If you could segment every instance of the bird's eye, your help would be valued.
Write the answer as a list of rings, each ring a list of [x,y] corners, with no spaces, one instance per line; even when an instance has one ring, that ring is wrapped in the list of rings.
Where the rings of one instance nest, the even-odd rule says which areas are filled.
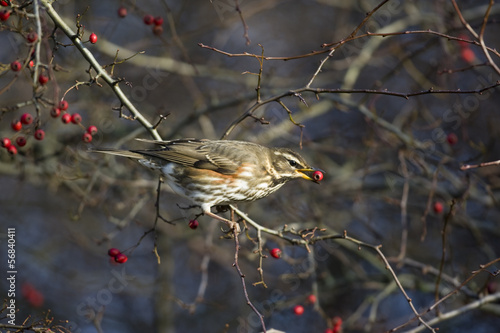
[[[294,160],[288,160],[289,164],[293,167],[295,167],[299,164]]]

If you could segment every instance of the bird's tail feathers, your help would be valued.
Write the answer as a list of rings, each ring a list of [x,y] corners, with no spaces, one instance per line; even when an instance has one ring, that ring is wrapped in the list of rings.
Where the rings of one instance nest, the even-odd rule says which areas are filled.
[[[165,145],[166,142],[164,141],[154,140],[139,138],[135,138],[136,142],[137,141],[148,143],[156,144],[161,145]]]
[[[153,140],[140,138],[135,138],[136,141],[140,141],[141,142],[154,144],[166,146],[172,144],[178,144],[196,142],[207,142],[210,140],[205,139],[185,138],[172,140],[166,141]]]
[[[93,152],[109,154],[119,156],[135,159],[140,159],[144,158],[144,155],[139,153],[126,150],[119,150],[111,148],[102,148],[98,149],[89,149],[89,152]]]

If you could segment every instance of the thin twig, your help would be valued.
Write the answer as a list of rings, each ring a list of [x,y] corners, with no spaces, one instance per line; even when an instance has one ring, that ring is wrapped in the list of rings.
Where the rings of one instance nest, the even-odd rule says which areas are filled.
[[[230,205],[231,209],[242,218],[256,229],[264,232],[281,238],[295,245],[301,245],[306,246],[309,242],[308,240],[290,237],[286,235],[281,231],[277,231],[273,229],[267,228],[262,226],[248,217],[248,215],[234,206]],[[342,237],[337,235],[338,239]]]
[[[280,232],[264,227],[252,220],[245,214],[232,205],[229,206],[241,217],[257,229],[280,237],[281,238],[291,242],[293,244],[306,246],[313,243],[318,240],[340,238],[350,241],[360,246],[371,248],[376,251],[384,263],[386,268],[391,274],[393,279],[408,302],[412,310],[420,322],[430,330],[435,333],[436,331],[423,320],[416,309],[410,297],[409,297],[394,271],[383,253],[380,249],[383,245],[372,245],[348,236],[346,230],[342,236],[336,235],[331,235],[320,237],[296,239],[287,236]]]
[[[329,93],[344,94],[368,94],[385,95],[408,99],[412,97],[431,94],[477,94],[481,95],[485,91],[493,89],[500,86],[500,81],[498,81],[493,84],[479,89],[471,90],[435,90],[432,88],[425,90],[408,93],[403,93],[385,90],[361,89],[344,89],[340,88],[334,89],[304,87],[292,90],[273,96],[258,103],[253,104],[250,108],[232,122],[225,131],[221,138],[226,138],[240,123],[254,113],[257,109],[266,104],[277,101],[286,97],[295,96],[304,92],[309,92],[316,95]],[[379,124],[385,120],[367,112],[371,114],[370,118],[376,119]],[[404,139],[405,143],[417,141],[404,134],[407,139]],[[388,127],[396,128],[393,124],[387,123]],[[402,132],[398,129],[401,134]]]
[[[480,41],[473,41],[466,39],[431,30],[405,30],[405,31],[377,33],[370,32],[332,43],[320,45],[321,47],[327,49],[317,50],[304,54],[293,56],[268,56],[264,57],[264,60],[280,61],[287,61],[305,58],[328,53],[339,48],[341,46],[350,42],[365,38],[378,36],[378,37],[401,36],[416,35],[420,34],[437,36],[451,41],[462,42],[471,44],[481,46]],[[232,53],[221,50],[214,47],[199,43],[198,45],[203,48],[208,49],[229,57],[252,57],[257,58],[261,56],[255,54],[246,52],[240,53]],[[487,50],[500,57],[500,53],[494,48],[486,47]]]
[[[408,225],[407,208],[409,192],[409,174],[403,150],[400,150],[398,155],[401,165],[401,170],[403,174],[404,182],[403,187],[403,191],[400,203],[401,215],[401,229],[402,227],[401,236],[400,252],[397,258],[399,262],[401,260],[406,256],[407,243],[408,239]]]
[[[461,166],[460,169],[464,171],[469,169],[482,167],[491,166],[495,166],[500,165],[500,160],[496,160],[498,161],[486,162],[482,163],[473,165],[466,164]]]
[[[246,45],[250,45],[251,41],[248,34],[249,28],[243,16],[238,0],[234,0],[235,4],[235,9],[238,13],[240,17],[240,19],[243,25],[244,31],[243,37],[244,37],[246,41]]]
[[[263,259],[265,256],[263,253],[263,249],[262,245],[263,243],[262,234],[262,230],[258,228],[257,233],[257,252],[259,256],[259,264],[257,269],[258,273],[259,271],[260,281],[253,283],[254,286],[260,284],[261,284],[266,288],[268,287],[267,286],[264,280]]]
[[[264,321],[264,317],[257,309],[253,304],[250,299],[246,287],[245,276],[242,272],[239,266],[238,259],[239,250],[240,248],[238,236],[239,236],[239,232],[237,228],[233,228],[233,232],[235,244],[235,248],[234,263],[233,265],[236,269],[241,279],[244,295],[247,303],[254,312],[258,317],[262,327],[264,333],[267,332],[266,327]]]
[[[429,214],[437,185],[437,181],[439,173],[441,162],[439,166],[438,166],[434,172],[430,191],[426,205],[425,211],[424,212],[421,218],[422,226],[422,233],[420,239],[421,243],[425,240],[427,233],[427,215]]]
[[[401,292],[407,300],[410,307],[415,314],[419,321],[432,332],[436,333],[435,329],[434,329],[425,321],[423,319],[419,314],[414,305],[411,298],[409,297],[387,259],[380,249],[383,245],[372,245],[347,236],[346,231],[344,234],[344,238],[360,246],[371,248],[377,252],[380,257],[383,261],[387,270],[391,273],[393,279],[397,285]]]
[[[35,65],[33,73],[33,87],[37,87],[38,77],[38,69],[40,61],[40,46],[42,38],[42,30],[40,18],[39,7],[39,0],[34,0],[33,3],[33,13],[35,17],[36,29],[36,33],[37,31],[38,38],[35,42],[35,51],[34,55],[35,61]]]
[[[214,230],[216,229],[217,224],[211,223],[209,226],[209,230],[205,236],[205,254],[202,259],[200,266],[201,278],[200,283],[198,287],[197,295],[193,303],[189,304],[189,310],[191,314],[194,314],[197,304],[201,303],[204,299],[204,296],[206,292],[208,285],[209,274],[208,269],[211,259],[211,250],[213,243],[212,244]]]
[[[489,4],[487,10],[484,16],[479,36],[479,41],[481,45],[483,52],[488,60],[491,67],[493,67],[497,74],[500,74],[500,69],[496,64],[491,57],[491,56],[488,51],[488,49],[484,41],[484,35],[487,23],[488,23],[488,18],[492,7],[495,1],[491,0],[489,2]]]
[[[257,97],[257,103],[261,102],[261,86],[263,69],[264,57],[264,48],[260,43],[259,46],[260,46],[262,51],[261,56],[261,58],[257,58],[259,62],[259,67],[258,80],[256,89]]]
[[[439,323],[460,315],[465,314],[471,311],[480,307],[485,304],[497,302],[500,300],[500,291],[494,294],[488,295],[461,307],[450,311],[449,312],[441,313],[440,316],[428,321],[428,325],[435,325]],[[421,326],[405,332],[408,333],[416,333],[421,331],[426,328]]]
[[[462,23],[471,34],[477,39],[478,37],[478,35],[465,19],[463,16],[461,11],[458,6],[456,2],[456,0],[452,0],[452,3],[457,14],[459,18]]]
[[[324,65],[333,55],[336,49],[334,48],[328,53],[327,57],[323,58],[318,67],[311,77],[309,81],[306,85],[305,87],[308,88],[312,85],[313,82],[321,71]]]
[[[455,200],[453,200],[448,213],[444,219],[444,223],[443,227],[441,231],[442,246],[441,257],[439,268],[439,273],[436,280],[435,287],[435,301],[437,302],[439,298],[439,292],[441,280],[441,276],[443,273],[444,265],[446,258],[446,254],[447,240],[446,236],[447,230],[447,226],[450,221],[452,217],[454,212]],[[439,313],[437,310],[437,316]]]
[[[486,269],[492,266],[498,262],[500,262],[500,257],[495,259],[484,265],[480,265],[480,269],[472,272],[472,274],[457,287],[427,309],[405,323],[395,328],[390,330],[389,332],[394,332],[407,326],[418,318],[419,319],[426,314],[430,312],[434,309],[440,304],[452,296],[457,293],[480,273],[486,271]],[[498,275],[498,270],[492,274],[488,272],[489,274],[494,276]],[[433,324],[435,324],[435,320],[432,320]]]

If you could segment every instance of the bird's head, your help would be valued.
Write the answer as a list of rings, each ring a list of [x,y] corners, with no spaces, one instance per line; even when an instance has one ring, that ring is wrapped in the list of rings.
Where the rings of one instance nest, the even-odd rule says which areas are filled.
[[[310,166],[305,160],[304,158],[297,153],[287,148],[274,148],[271,153],[272,166],[276,172],[276,177],[281,180],[289,180],[299,178],[303,178],[318,183],[323,177],[323,172]]]

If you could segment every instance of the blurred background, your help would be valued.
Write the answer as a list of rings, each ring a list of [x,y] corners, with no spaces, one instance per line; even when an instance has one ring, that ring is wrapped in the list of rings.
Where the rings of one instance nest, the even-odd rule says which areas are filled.
[[[373,13],[357,33],[360,38],[347,38],[380,2],[323,0],[293,1],[262,0],[162,1],[56,1],[53,8],[74,31],[78,20],[83,42],[94,32],[98,42],[84,44],[102,65],[117,78],[128,99],[154,125],[163,114],[168,116],[157,128],[163,140],[186,137],[217,139],[257,102],[259,58],[243,54],[272,57],[263,61],[259,93],[263,103],[229,132],[227,138],[290,148],[300,152],[311,165],[326,171],[321,185],[303,181],[292,182],[266,199],[237,206],[266,228],[280,230],[286,225],[296,231],[317,228],[315,235],[326,238],[305,248],[268,234],[261,235],[264,257],[260,266],[255,228],[240,236],[239,260],[250,299],[264,317],[266,327],[288,332],[384,332],[406,323],[416,316],[375,249],[344,240],[325,237],[343,233],[367,244],[379,245],[417,311],[422,312],[456,288],[483,265],[499,257],[499,168],[493,166],[460,170],[461,165],[500,160],[498,52],[488,52],[496,66],[490,65],[477,37],[465,28],[452,1],[388,1]],[[204,216],[194,231],[187,224],[200,211],[180,209],[190,204],[162,186],[160,214],[171,223],[158,220],[155,231],[157,176],[130,160],[88,153],[88,147],[142,148],[150,146],[133,138],[152,138],[140,123],[120,116],[120,101],[110,88],[90,70],[89,64],[41,7],[39,15],[41,28],[39,71],[48,75],[49,82],[33,84],[30,62],[34,44],[26,41],[29,31],[37,31],[32,2],[13,1],[0,23],[0,137],[14,141],[22,135],[27,141],[14,155],[0,147],[0,239],[2,276],[7,275],[7,227],[16,228],[17,291],[17,324],[58,325],[70,332],[262,332],[261,322],[246,302],[241,281],[234,267],[235,240],[225,238],[220,223]],[[427,323],[441,314],[450,316],[431,326],[445,332],[495,332],[500,323],[496,274],[499,266],[490,265],[424,317]],[[498,50],[500,6],[486,1],[455,1],[465,22],[479,35],[484,27],[484,45]],[[50,113],[63,97],[70,104],[66,113],[82,115],[81,125],[65,124]],[[10,125],[27,112],[35,121],[16,132]],[[109,248],[119,248],[129,259],[120,265],[107,255]],[[325,94],[287,92],[307,86],[326,90]],[[99,130],[88,144],[81,138],[91,124]],[[426,330],[415,320],[399,331]],[[2,299],[6,299],[8,285],[4,277],[0,285]],[[284,254],[277,260],[268,254],[276,247]],[[33,137],[38,128],[46,134],[41,142]],[[10,67],[15,60],[24,66],[19,72]],[[490,301],[479,308],[477,301],[488,295]],[[235,55],[229,56],[198,45],[201,44]],[[407,32],[383,37],[365,34]],[[278,99],[291,111],[294,124]],[[158,20],[145,25],[146,15]],[[266,289],[257,268],[262,269]],[[305,311],[297,316],[297,304]],[[405,96],[431,90],[435,92]]]

